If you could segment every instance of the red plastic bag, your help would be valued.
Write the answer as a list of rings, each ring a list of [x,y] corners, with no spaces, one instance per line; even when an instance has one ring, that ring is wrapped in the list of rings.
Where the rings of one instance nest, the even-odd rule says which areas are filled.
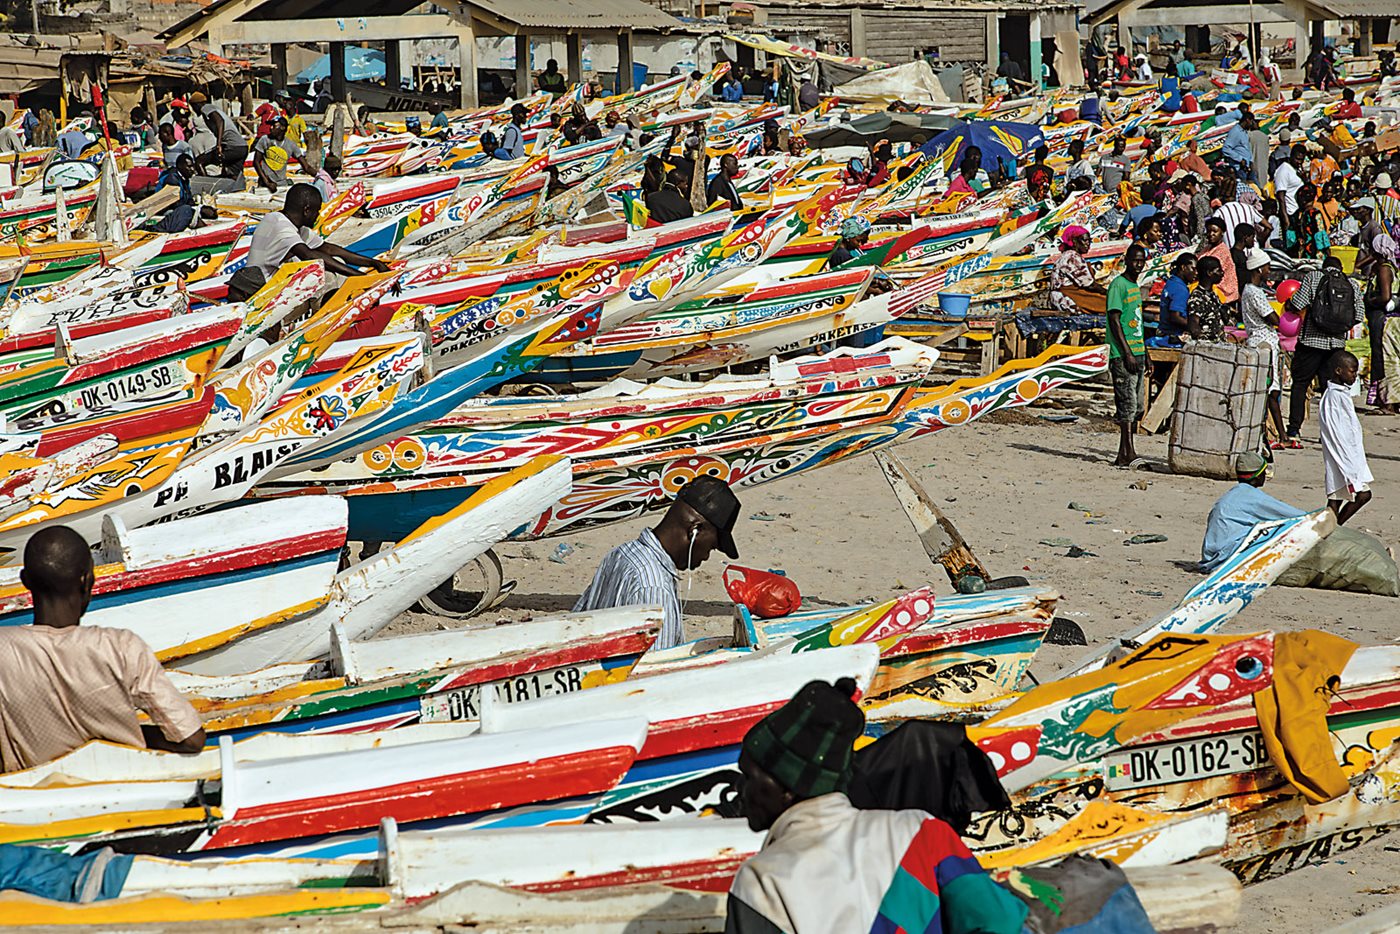
[[[801,595],[795,583],[784,574],[772,571],[764,571],[730,564],[723,573],[723,581],[729,597],[735,602],[744,606],[757,617],[765,619],[788,615],[801,607]]]

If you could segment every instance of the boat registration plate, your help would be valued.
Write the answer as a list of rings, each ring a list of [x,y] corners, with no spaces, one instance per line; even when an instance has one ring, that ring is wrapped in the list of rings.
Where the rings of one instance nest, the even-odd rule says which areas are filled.
[[[1114,752],[1105,757],[1106,785],[1109,790],[1124,790],[1198,779],[1253,770],[1267,766],[1270,760],[1261,735],[1257,730],[1198,739],[1166,743]]]
[[[573,692],[582,689],[583,666],[564,666],[488,683],[484,687],[495,692],[495,700],[500,703],[514,703]],[[420,722],[442,722],[480,719],[481,684],[422,696],[420,700]]]

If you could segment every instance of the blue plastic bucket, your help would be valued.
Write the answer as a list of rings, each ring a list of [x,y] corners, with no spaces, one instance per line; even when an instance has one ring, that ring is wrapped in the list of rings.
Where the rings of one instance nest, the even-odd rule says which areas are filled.
[[[966,317],[970,308],[971,296],[967,294],[940,292],[938,297],[940,310],[943,315],[951,317]]]

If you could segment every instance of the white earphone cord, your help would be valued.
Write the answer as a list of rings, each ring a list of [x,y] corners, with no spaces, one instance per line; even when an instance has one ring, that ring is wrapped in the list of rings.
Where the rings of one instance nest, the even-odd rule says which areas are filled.
[[[692,528],[689,540],[686,564],[686,576],[687,584],[685,597],[680,600],[680,614],[683,621],[684,615],[685,605],[689,598],[693,582],[693,548],[699,530],[696,528]]]

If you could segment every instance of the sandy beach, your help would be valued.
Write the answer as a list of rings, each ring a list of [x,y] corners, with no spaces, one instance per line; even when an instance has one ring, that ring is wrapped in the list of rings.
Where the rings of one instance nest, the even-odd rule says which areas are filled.
[[[1108,639],[1169,609],[1199,577],[1180,565],[1198,560],[1205,519],[1214,500],[1229,488],[1225,482],[1110,467],[1117,441],[1112,424],[1094,414],[1069,424],[1047,422],[1042,415],[1085,408],[1075,395],[1063,394],[1046,404],[1007,413],[895,448],[995,575],[1020,574],[1063,595],[1056,614],[1079,623],[1092,643]],[[873,458],[866,457],[741,493],[744,512],[735,533],[744,565],[785,569],[799,585],[808,606],[881,599],[928,582],[942,595],[953,592],[944,572],[930,563]],[[1385,837],[1289,875],[1248,887],[1236,930],[1242,934],[1321,931],[1393,901],[1400,890],[1395,878],[1397,836]],[[561,539],[500,547],[506,576],[519,584],[496,618],[524,619],[533,614],[568,609],[606,550],[656,521],[651,517],[566,537],[573,551],[560,562],[549,560]],[[1392,598],[1275,586],[1230,624],[1229,632],[1321,628],[1363,643],[1394,641],[1400,630]],[[1400,533],[1400,419],[1361,414],[1375,483],[1375,500],[1353,520],[1353,526],[1392,544]],[[1315,419],[1304,426],[1305,451],[1281,452],[1267,492],[1304,509],[1323,505],[1323,472]],[[720,582],[722,555],[681,583],[688,637],[723,634],[730,629],[730,605]],[[1045,645],[1032,672],[1047,677],[1084,649]],[[396,622],[389,632],[420,631],[453,622],[415,614]],[[1140,455],[1166,463],[1166,433],[1138,441]],[[1040,541],[1066,538],[1093,555],[1069,559],[1067,547],[1040,545]],[[1138,532],[1167,535],[1164,543],[1125,545]],[[1068,507],[1071,502],[1087,507],[1091,514]]]

